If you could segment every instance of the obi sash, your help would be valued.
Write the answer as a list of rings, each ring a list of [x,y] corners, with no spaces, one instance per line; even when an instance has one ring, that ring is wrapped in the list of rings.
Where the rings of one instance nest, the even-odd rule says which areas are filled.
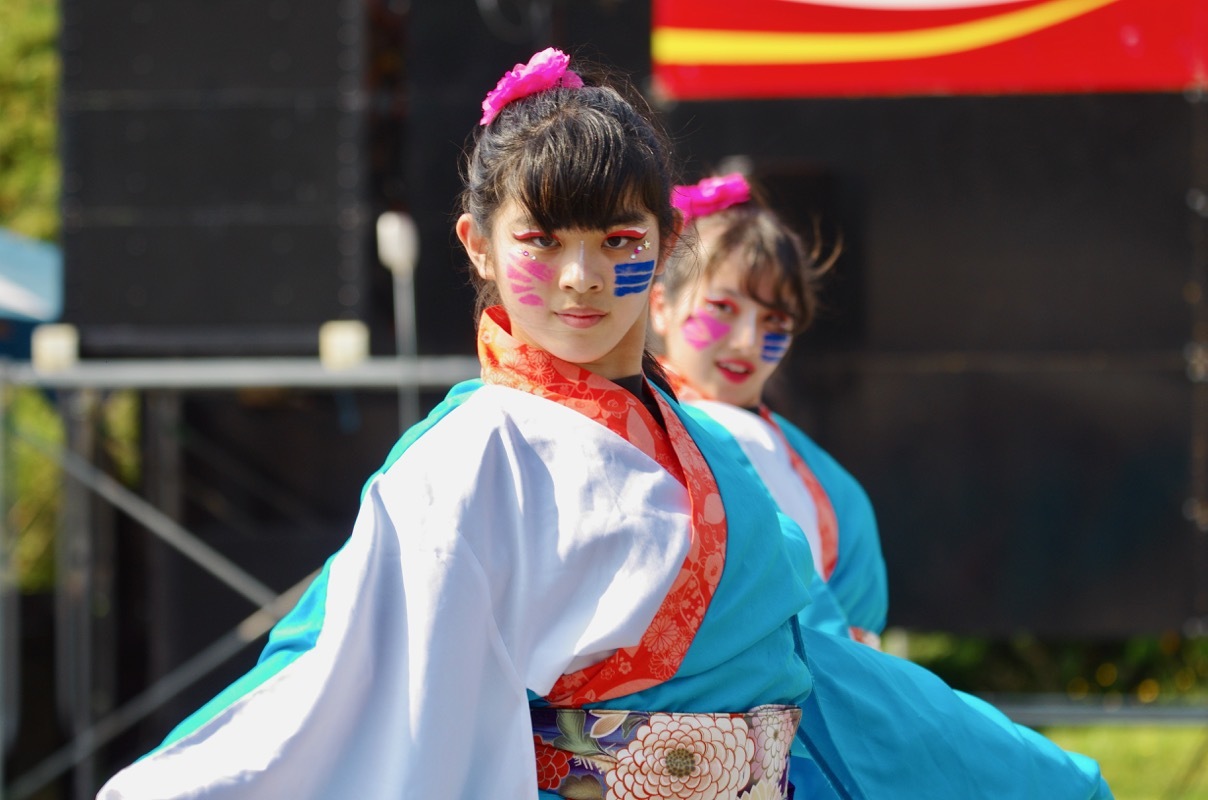
[[[763,705],[744,713],[670,713],[537,707],[531,708],[539,788],[566,798],[601,798],[605,800],[627,800],[631,798],[749,798],[753,800],[786,800],[794,797],[788,774],[790,747],[802,714],[797,706]]]

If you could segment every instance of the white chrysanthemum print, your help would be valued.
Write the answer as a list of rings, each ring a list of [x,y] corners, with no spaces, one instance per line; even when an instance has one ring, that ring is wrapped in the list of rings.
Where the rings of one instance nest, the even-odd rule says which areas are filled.
[[[778,780],[776,782],[766,779],[761,780],[748,791],[739,796],[739,800],[784,800],[784,796],[781,793]]]
[[[796,731],[796,716],[781,712],[762,712],[757,709],[751,713],[751,731],[755,746],[755,754],[752,766],[752,779],[756,781],[766,778],[778,784],[787,766],[787,760],[792,741]]]
[[[637,730],[635,737],[618,756],[616,766],[607,775],[609,797],[624,800],[632,798],[692,798],[696,800],[737,800],[739,792],[750,783],[750,763],[754,755],[754,744],[745,721],[740,717],[656,714]]]

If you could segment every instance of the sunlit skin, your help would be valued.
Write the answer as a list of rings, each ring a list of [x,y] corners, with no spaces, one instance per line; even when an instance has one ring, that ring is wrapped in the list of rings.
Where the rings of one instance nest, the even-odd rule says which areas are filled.
[[[502,304],[509,314],[513,337],[612,380],[640,373],[649,313],[649,289],[654,277],[662,271],[656,217],[644,209],[618,215],[607,228],[599,230],[566,229],[541,231],[523,206],[510,200],[495,213],[489,236],[479,229],[468,214],[460,217],[455,228],[479,277],[496,283]]]
[[[787,352],[792,322],[788,316],[751,298],[743,288],[746,266],[737,252],[720,263],[714,273],[695,288],[686,291],[672,303],[668,303],[660,285],[652,295],[652,321],[654,329],[663,339],[665,357],[670,366],[707,398],[745,407],[753,407],[759,404],[764,386]]]

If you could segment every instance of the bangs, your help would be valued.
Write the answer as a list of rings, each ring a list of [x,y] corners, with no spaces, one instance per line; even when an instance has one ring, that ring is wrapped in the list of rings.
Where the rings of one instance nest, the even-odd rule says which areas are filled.
[[[714,262],[721,253],[740,253],[744,263],[748,265],[742,288],[746,294],[764,306],[787,315],[793,321],[792,334],[803,332],[811,321],[815,303],[811,282],[813,278],[811,267],[800,240],[795,234],[781,226],[768,212],[752,209],[736,209],[716,215],[722,227],[710,258],[710,273],[715,267]]]
[[[785,261],[764,251],[752,253],[753,258],[743,286],[745,293],[764,306],[787,315],[793,321],[792,334],[798,333],[808,325],[809,313],[798,271],[788,269]]]
[[[660,210],[668,203],[662,196],[668,181],[660,149],[638,130],[616,118],[589,106],[583,106],[546,121],[525,144],[511,175],[510,194],[518,199],[543,230],[572,229],[605,229],[623,220],[631,220],[649,213],[661,218]]]

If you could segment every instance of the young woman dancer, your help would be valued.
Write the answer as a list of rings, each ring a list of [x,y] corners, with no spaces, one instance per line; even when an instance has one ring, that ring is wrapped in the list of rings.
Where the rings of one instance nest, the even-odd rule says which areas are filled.
[[[756,194],[743,174],[731,173],[676,188],[672,196],[693,246],[677,249],[651,293],[653,328],[661,344],[663,365],[678,397],[711,434],[738,445],[737,458],[751,466],[783,512],[799,525],[810,544],[815,574],[825,585],[814,584],[813,601],[800,616],[802,626],[878,646],[888,607],[887,580],[872,503],[858,482],[804,432],[763,403],[763,389],[781,363],[793,338],[807,330],[817,309],[817,281],[830,269],[838,249],[827,249],[817,236],[807,240],[788,227]],[[1039,740],[1034,732],[1015,726],[994,707],[973,696],[957,692],[961,700],[994,723]],[[809,763],[795,761],[794,779],[802,786],[812,782]],[[813,701],[827,694],[829,680],[823,677]],[[1097,767],[1072,756],[1093,773]]]
[[[718,425],[738,443],[781,509],[801,527],[810,544],[816,573],[826,582],[843,618],[837,630],[876,647],[886,620],[889,591],[874,511],[864,488],[833,458],[799,428],[763,404],[763,389],[779,366],[793,338],[807,329],[816,311],[816,280],[828,270],[838,251],[828,251],[817,237],[807,243],[755,197],[745,176],[733,173],[677,187],[672,198],[692,233],[692,245],[679,249],[652,293],[652,325],[661,342],[664,362],[680,400],[705,413],[707,426]]]
[[[784,798],[792,794],[787,775],[790,742],[799,729],[837,783],[822,787],[821,797],[904,797],[922,785],[906,760],[932,756],[932,768],[957,770],[962,793],[930,796],[994,797],[1091,798],[1093,786],[1064,755],[1000,729],[957,719],[957,700],[917,696],[895,667],[862,660],[873,649],[828,636],[820,647],[890,693],[874,714],[798,725],[813,685],[797,614],[808,602],[809,554],[800,530],[783,520],[759,485],[654,382],[644,350],[651,286],[678,234],[667,148],[653,124],[617,91],[567,69],[567,56],[551,48],[510,72],[490,95],[465,170],[464,212],[455,227],[489,299],[477,330],[483,380],[457,387],[426,420],[406,433],[366,488],[353,533],[294,610],[275,628],[258,667],[176,729],[160,747],[110,780],[102,798],[520,798],[549,797]],[[905,712],[913,744],[869,729],[852,761],[837,753],[861,725]],[[969,737],[993,763],[967,762]],[[954,785],[929,775],[926,787]],[[828,725],[854,732],[833,739]],[[927,719],[913,723],[927,699]]]

